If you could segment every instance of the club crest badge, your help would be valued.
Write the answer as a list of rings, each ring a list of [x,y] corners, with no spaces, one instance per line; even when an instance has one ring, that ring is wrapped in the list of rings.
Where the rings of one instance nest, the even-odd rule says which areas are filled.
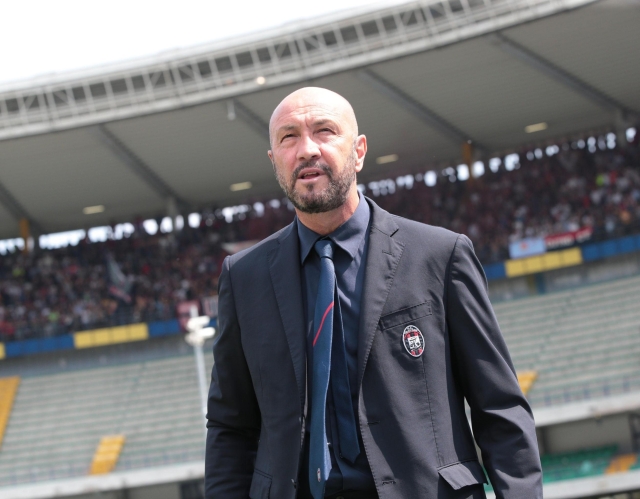
[[[410,355],[417,358],[421,356],[424,350],[425,346],[425,341],[423,336],[421,332],[417,327],[413,325],[409,325],[404,329],[403,334],[403,343],[405,348]]]

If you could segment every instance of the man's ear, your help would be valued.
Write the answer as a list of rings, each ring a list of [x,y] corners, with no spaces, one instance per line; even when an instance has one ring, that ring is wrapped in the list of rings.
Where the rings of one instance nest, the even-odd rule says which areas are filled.
[[[360,135],[355,139],[356,167],[356,172],[359,172],[363,169],[365,156],[367,151],[367,140],[365,135]]]
[[[273,155],[272,150],[268,150],[267,153],[269,158],[273,165]]]

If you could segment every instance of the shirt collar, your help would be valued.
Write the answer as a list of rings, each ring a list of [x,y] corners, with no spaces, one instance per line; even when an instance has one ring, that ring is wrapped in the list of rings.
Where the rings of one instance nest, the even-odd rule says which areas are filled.
[[[326,236],[332,239],[334,243],[347,253],[353,260],[361,243],[366,234],[370,219],[370,208],[363,195],[359,192],[359,203],[353,215],[339,227],[331,233]],[[308,256],[317,240],[323,237],[305,226],[300,220],[296,218],[300,247],[301,264],[303,264]]]

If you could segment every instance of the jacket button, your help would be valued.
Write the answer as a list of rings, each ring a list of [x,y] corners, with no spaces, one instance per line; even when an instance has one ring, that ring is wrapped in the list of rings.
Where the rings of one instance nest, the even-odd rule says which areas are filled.
[[[294,489],[297,489],[297,483],[295,479],[291,479],[292,484]]]

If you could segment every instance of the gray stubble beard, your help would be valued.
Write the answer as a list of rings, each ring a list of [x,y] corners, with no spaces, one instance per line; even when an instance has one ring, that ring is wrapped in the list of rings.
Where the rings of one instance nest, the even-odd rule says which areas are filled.
[[[328,212],[338,208],[346,202],[351,188],[356,178],[356,152],[355,147],[348,158],[342,173],[336,177],[327,165],[308,161],[300,164],[294,171],[288,181],[278,171],[273,161],[274,172],[281,188],[295,208],[304,213],[312,214]],[[315,188],[313,184],[307,186],[307,194],[301,194],[294,189],[301,169],[311,167],[321,169],[327,176],[329,184],[323,192],[314,192]]]

